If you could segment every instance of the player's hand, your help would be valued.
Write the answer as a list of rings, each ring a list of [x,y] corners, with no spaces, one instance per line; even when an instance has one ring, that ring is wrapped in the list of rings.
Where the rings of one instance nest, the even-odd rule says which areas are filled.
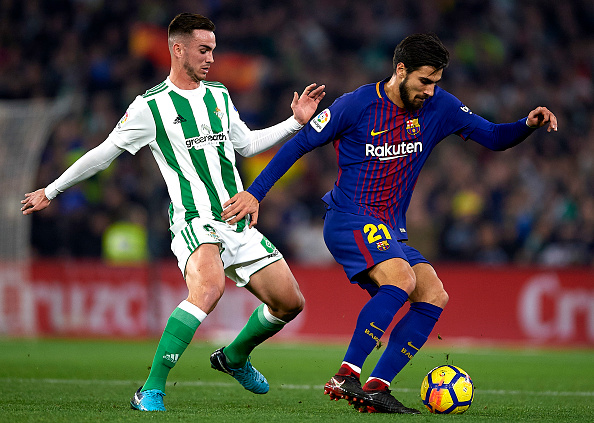
[[[529,113],[526,123],[530,128],[539,128],[543,126],[548,124],[547,132],[557,131],[557,120],[556,116],[545,107],[538,107]]]
[[[317,83],[313,83],[305,88],[300,97],[297,92],[294,92],[294,96],[291,104],[291,108],[293,111],[293,115],[299,124],[304,125],[311,119],[318,106],[319,102],[323,99],[326,93],[324,91],[325,85],[322,85],[316,88]]]
[[[228,224],[235,224],[248,214],[251,214],[250,228],[257,224],[259,208],[259,202],[253,195],[245,191],[243,191],[236,194],[223,204],[223,210],[222,217]]]
[[[30,193],[25,193],[25,199],[21,200],[21,204],[24,205],[20,208],[24,215],[28,215],[33,213],[33,212],[41,210],[45,208],[50,204],[51,200],[48,199],[45,194],[45,190],[42,188]]]

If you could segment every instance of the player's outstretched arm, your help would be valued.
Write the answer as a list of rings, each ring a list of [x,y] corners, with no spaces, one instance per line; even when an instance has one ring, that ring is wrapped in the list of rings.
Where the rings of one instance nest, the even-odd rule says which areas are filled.
[[[27,215],[31,214],[36,211],[40,211],[50,205],[51,200],[48,199],[45,194],[45,189],[41,188],[33,192],[27,193],[25,195],[25,199],[21,200],[21,204],[24,204],[21,208],[23,215]]]
[[[304,90],[300,97],[297,92],[294,92],[294,96],[291,104],[291,108],[293,111],[293,115],[297,122],[302,125],[307,124],[312,117],[316,110],[320,101],[323,99],[326,93],[324,91],[325,85],[322,85],[316,88],[316,83],[308,85]]]
[[[558,129],[556,116],[545,107],[537,107],[529,113],[528,117],[519,119],[518,121],[510,123],[496,124],[488,121],[477,115],[473,115],[476,126],[473,131],[468,136],[478,143],[494,151],[502,151],[515,146],[523,141],[537,129],[546,125],[547,127],[547,132],[557,131]]]
[[[557,131],[557,120],[556,116],[545,107],[537,107],[529,113],[526,123],[530,128],[539,128],[548,124],[547,132]]]
[[[25,199],[21,201],[22,206],[21,209],[24,215],[31,214],[32,212],[41,210],[45,208],[49,205],[51,200],[66,189],[108,167],[111,162],[121,154],[124,150],[118,147],[108,139],[98,146],[86,153],[74,163],[56,180],[43,189],[39,189],[33,192],[25,194]]]
[[[230,224],[235,224],[248,214],[252,215],[251,216],[250,228],[257,224],[259,208],[259,202],[253,195],[246,191],[243,191],[236,194],[223,204],[222,218]]]

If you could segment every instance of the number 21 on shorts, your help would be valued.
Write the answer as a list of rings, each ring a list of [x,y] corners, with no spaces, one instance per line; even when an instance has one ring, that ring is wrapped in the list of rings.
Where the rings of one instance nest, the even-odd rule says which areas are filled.
[[[369,223],[364,226],[363,231],[367,236],[367,242],[370,244],[375,244],[378,250],[382,251],[387,250],[390,246],[388,240],[392,239],[387,227],[383,224],[376,225]]]

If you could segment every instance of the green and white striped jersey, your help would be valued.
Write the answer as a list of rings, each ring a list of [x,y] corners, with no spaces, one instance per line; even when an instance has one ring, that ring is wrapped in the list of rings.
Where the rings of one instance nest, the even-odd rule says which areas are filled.
[[[249,142],[249,129],[241,119],[231,100],[227,89],[222,83],[202,81],[199,87],[193,90],[180,90],[168,79],[135,99],[110,135],[111,140],[119,147],[133,154],[146,145],[151,149],[166,183],[171,200],[169,213],[171,230],[174,234],[192,219],[198,217],[221,221],[222,204],[238,192],[244,189],[236,167],[235,148],[245,147]],[[241,231],[245,226],[245,219],[237,224],[236,230]]]

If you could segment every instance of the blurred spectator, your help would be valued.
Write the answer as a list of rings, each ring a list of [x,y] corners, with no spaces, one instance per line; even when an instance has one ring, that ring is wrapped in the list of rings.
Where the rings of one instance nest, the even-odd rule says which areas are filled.
[[[103,233],[102,244],[102,257],[107,263],[115,265],[130,265],[145,264],[149,258],[149,254],[147,230],[146,213],[144,209],[137,205],[125,204],[126,214],[125,218],[117,221],[109,225]]]
[[[545,1],[402,0],[357,2],[345,0],[311,1],[291,0],[284,2],[221,0],[152,2],[148,1],[63,0],[48,2],[33,0],[24,2],[4,1],[0,7],[0,99],[52,97],[75,91],[86,96],[86,107],[56,124],[39,167],[38,184],[42,187],[59,175],[74,158],[103,140],[135,96],[162,81],[167,76],[162,57],[152,55],[151,43],[162,43],[168,21],[180,11],[200,12],[214,20],[221,47],[215,51],[214,76],[230,88],[241,116],[252,128],[265,127],[291,114],[283,99],[312,79],[328,87],[320,111],[346,90],[390,76],[392,69],[390,59],[395,45],[410,32],[435,31],[449,48],[453,60],[443,79],[444,88],[455,93],[472,111],[494,122],[509,122],[538,105],[545,105],[559,117],[559,133],[546,135],[538,132],[512,151],[495,153],[453,137],[441,143],[421,174],[408,216],[411,242],[431,260],[478,261],[491,264],[594,265],[594,4],[591,0]],[[124,154],[100,177],[108,180],[99,185],[92,178],[58,198],[60,213],[44,212],[33,216],[32,246],[42,256],[100,256],[102,231],[122,218],[121,204],[141,205],[147,213],[148,245],[151,257],[169,257],[164,184],[149,153],[141,151],[142,160],[128,160]],[[324,211],[320,198],[336,178],[335,156],[331,145],[308,154],[284,185],[275,187],[261,207],[260,229],[293,261],[323,260],[319,227]],[[260,159],[238,159],[248,183],[261,166]]]

